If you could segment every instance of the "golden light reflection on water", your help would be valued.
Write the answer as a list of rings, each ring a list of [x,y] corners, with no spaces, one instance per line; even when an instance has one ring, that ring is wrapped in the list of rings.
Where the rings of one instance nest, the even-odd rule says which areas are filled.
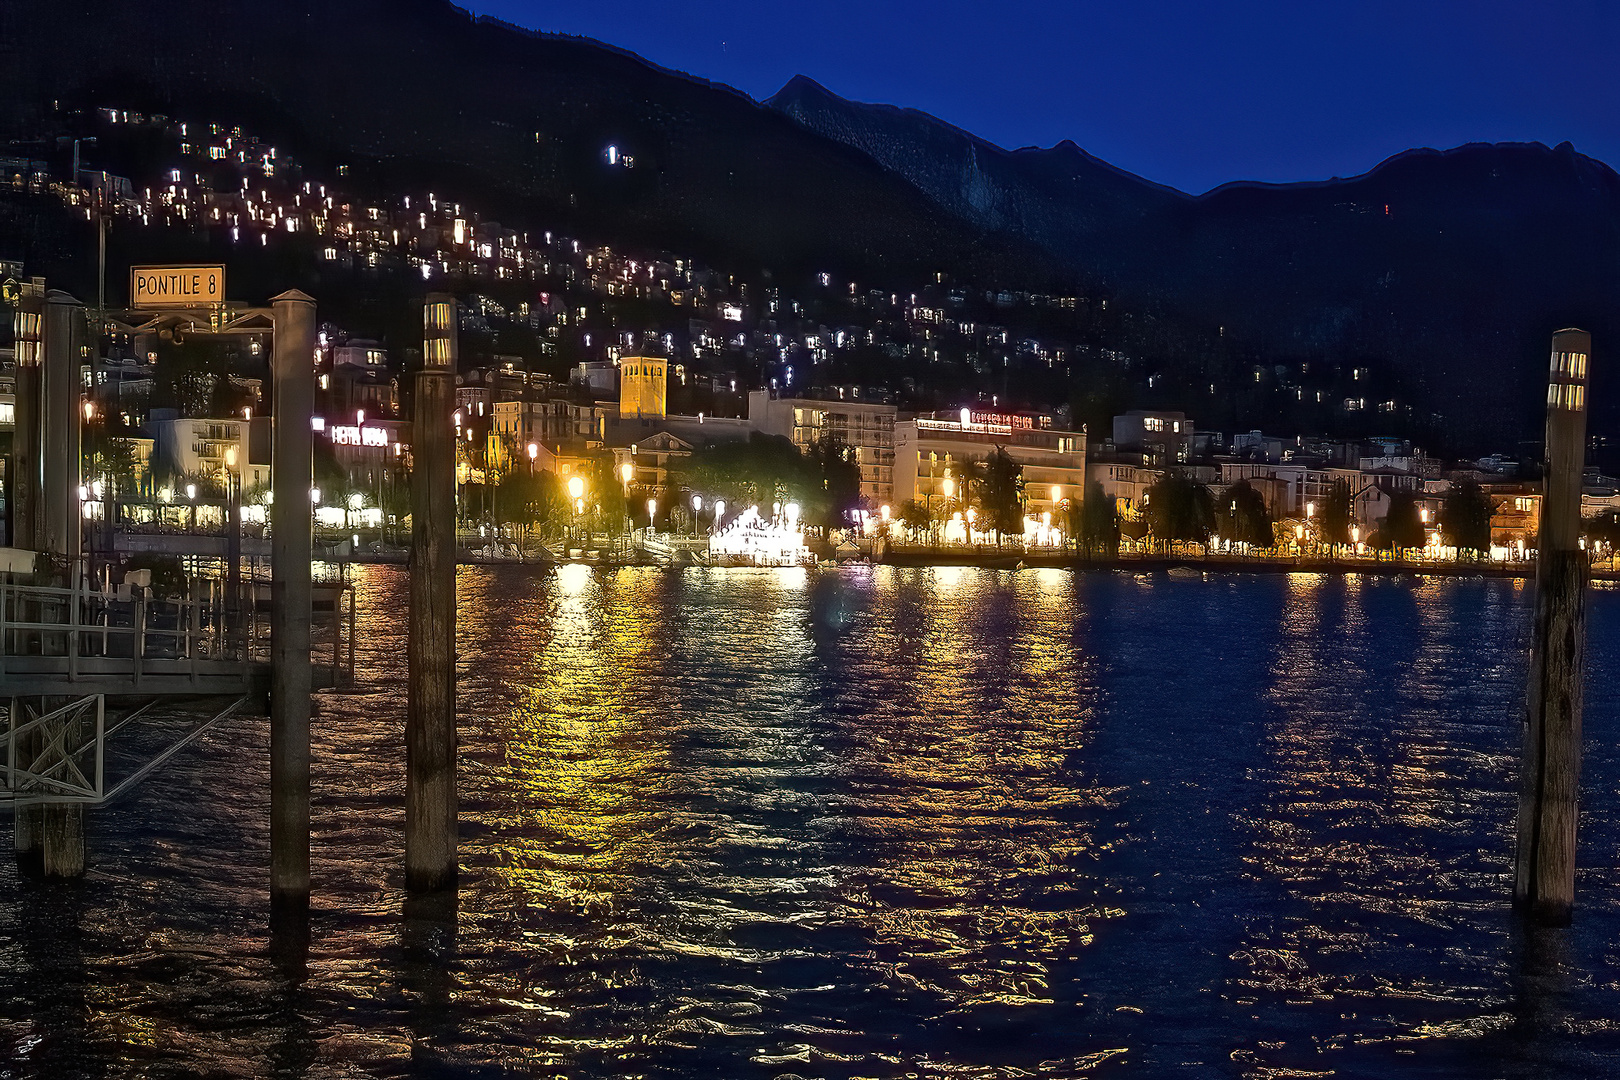
[[[863,726],[868,735],[850,747],[841,767],[855,780],[844,818],[866,857],[845,871],[840,891],[849,916],[867,926],[892,963],[890,980],[937,995],[952,1009],[1052,1002],[1051,967],[1091,943],[1093,924],[1111,911],[1093,903],[1064,904],[1059,911],[1031,902],[1037,894],[1079,886],[1095,841],[1084,823],[1107,799],[1061,774],[1067,757],[1085,745],[1091,709],[1084,662],[1076,653],[1073,576],[1000,575],[954,568],[911,576],[874,608],[864,652],[897,659],[880,680],[899,694],[872,701]],[[893,609],[912,603],[921,615],[908,643],[894,640],[906,624]]]
[[[1157,1044],[1167,1067],[1262,1076],[1333,1073],[1352,1049],[1384,1039],[1434,1044],[1484,1038],[1505,1024],[1489,905],[1497,803],[1484,794],[1502,770],[1453,700],[1518,701],[1513,645],[1490,637],[1518,619],[1523,594],[1498,584],[1293,577],[1283,587],[1222,579],[863,567],[838,572],[465,568],[459,577],[464,886],[455,945],[441,962],[401,959],[400,831],[404,573],[384,567],[362,571],[362,687],[323,699],[316,729],[316,915],[307,982],[293,988],[266,953],[263,931],[263,728],[243,720],[187,765],[154,779],[151,832],[106,824],[84,914],[65,928],[0,896],[3,972],[68,971],[60,1001],[0,982],[0,1053],[62,1026],[123,1072],[174,1073],[200,1060],[231,1075],[474,1073],[599,1076],[1129,1076]],[[1179,965],[1201,949],[1222,962],[1207,987]],[[1153,741],[1165,718],[1185,743]]]
[[[1263,919],[1230,957],[1244,970],[1234,981],[1239,1005],[1311,1005],[1355,1013],[1386,1010],[1400,1000],[1479,1007],[1478,987],[1452,983],[1431,968],[1411,969],[1398,946],[1415,923],[1448,933],[1479,909],[1458,895],[1490,895],[1501,861],[1469,845],[1444,856],[1431,839],[1437,834],[1501,834],[1489,819],[1482,819],[1472,788],[1482,764],[1460,739],[1446,689],[1471,665],[1467,650],[1496,647],[1458,614],[1459,586],[1429,578],[1407,583],[1355,576],[1291,575],[1280,614],[1266,695],[1272,706],[1266,741],[1265,793],[1255,793],[1250,864],[1260,880],[1278,884],[1300,913],[1295,919]],[[1276,1041],[1243,1048],[1234,1056],[1265,1075],[1298,1059],[1302,1049]],[[1470,1025],[1461,1019],[1455,1024],[1414,1024],[1408,1032],[1456,1032]],[[1342,1050],[1358,1041],[1355,1023],[1330,1046]],[[1486,772],[1508,772],[1499,760],[1483,763]],[[1391,690],[1401,706],[1389,710]]]

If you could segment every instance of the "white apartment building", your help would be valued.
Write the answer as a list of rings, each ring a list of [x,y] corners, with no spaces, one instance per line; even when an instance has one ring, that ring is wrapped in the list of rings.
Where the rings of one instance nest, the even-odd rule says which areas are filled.
[[[1063,502],[1082,500],[1087,477],[1085,433],[1038,427],[1034,417],[963,410],[961,414],[937,414],[895,424],[893,499],[896,507],[913,500],[929,505],[942,500],[947,504],[962,497],[961,480],[969,461],[983,460],[1000,447],[1023,468],[1027,511],[1034,516],[1049,510],[1059,521]]]
[[[861,475],[861,493],[873,509],[893,503],[898,497],[895,491],[897,409],[891,404],[848,398],[833,399],[777,396],[772,390],[750,391],[748,424],[762,433],[784,436],[804,451],[829,435],[853,449]]]

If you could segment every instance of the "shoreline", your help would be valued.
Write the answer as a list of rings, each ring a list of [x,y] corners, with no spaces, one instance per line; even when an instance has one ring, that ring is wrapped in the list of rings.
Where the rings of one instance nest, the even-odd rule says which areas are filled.
[[[1114,559],[1090,559],[1073,555],[1021,555],[1013,552],[892,552],[877,560],[850,560],[833,565],[890,566],[900,568],[958,567],[996,570],[1049,569],[1159,573],[1182,570],[1200,573],[1302,574],[1532,579],[1536,576],[1535,562],[1508,565],[1487,563],[1418,563],[1340,559],[1277,560],[1215,556],[1125,556]],[[647,559],[611,560],[498,559],[461,555],[456,565],[500,565],[542,568],[570,565],[611,568],[686,566]],[[365,565],[408,565],[408,556],[371,554],[336,561]],[[1620,581],[1620,570],[1593,570],[1593,581]],[[685,564],[718,570],[705,564]]]

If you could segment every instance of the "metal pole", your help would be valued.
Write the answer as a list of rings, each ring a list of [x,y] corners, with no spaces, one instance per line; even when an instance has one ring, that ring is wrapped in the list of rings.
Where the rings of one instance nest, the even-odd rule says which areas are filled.
[[[1585,591],[1590,569],[1580,543],[1580,507],[1586,424],[1586,389],[1591,342],[1589,333],[1570,329],[1553,336],[1546,427],[1546,457],[1537,567],[1536,602],[1528,691],[1514,886],[1514,902],[1528,920],[1551,925],[1567,925],[1572,917],[1581,756],[1582,697],[1585,633]]]
[[[61,559],[71,561],[79,559],[82,515],[79,499],[81,418],[79,408],[82,382],[80,368],[86,338],[85,307],[67,293],[52,290],[46,297],[41,402],[42,470],[42,534],[36,538],[42,549]]]
[[[310,658],[312,433],[311,424],[316,318],[315,300],[294,289],[273,299],[274,337],[273,351],[272,542],[271,840],[271,907],[307,907],[309,895],[311,662]]]
[[[14,312],[15,376],[15,400],[11,487],[11,501],[8,505],[11,546],[38,551],[42,545],[41,500],[43,483],[41,409],[44,326],[44,279],[36,278],[22,286],[22,293]]]
[[[406,836],[406,882],[409,889],[424,891],[453,887],[457,876],[457,833],[455,691],[456,560],[454,384],[458,347],[455,300],[447,294],[429,294],[424,307],[425,346],[423,370],[417,374],[413,442],[412,531],[408,665]]]

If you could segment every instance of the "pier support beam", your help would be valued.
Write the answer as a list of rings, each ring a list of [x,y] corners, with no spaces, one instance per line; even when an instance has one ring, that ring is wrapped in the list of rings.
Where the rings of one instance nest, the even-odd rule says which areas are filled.
[[[272,492],[271,520],[272,544],[271,839],[271,907],[307,906],[310,890],[311,555],[312,407],[316,306],[313,299],[295,289],[274,298]]]
[[[43,484],[41,399],[45,325],[45,280],[36,277],[22,286],[22,294],[14,311],[15,377],[14,431],[10,467],[10,501],[7,508],[10,546],[37,551],[43,546],[42,495]],[[19,869],[33,876],[42,872],[43,806],[19,800],[14,809],[14,847]],[[30,768],[38,747],[38,730],[19,737],[17,748],[18,765]],[[14,698],[11,703],[14,710],[19,702]]]
[[[1590,334],[1566,329],[1553,337],[1546,428],[1546,458],[1540,526],[1535,605],[1518,818],[1514,902],[1527,919],[1546,925],[1567,925],[1572,918],[1581,757],[1586,588],[1590,566],[1580,544],[1580,499],[1585,446],[1587,370],[1591,348]]]
[[[457,835],[455,677],[456,601],[454,383],[458,348],[456,306],[449,294],[429,294],[424,309],[424,367],[417,375],[413,432],[412,543],[410,559],[410,617],[408,647],[408,708],[406,726],[406,883],[409,890],[428,891],[453,887],[457,876]]]
[[[40,547],[66,572],[61,584],[76,587],[80,579],[82,513],[78,491],[81,480],[81,360],[88,337],[84,306],[69,294],[53,290],[46,294],[41,397],[42,484]],[[51,801],[44,806],[41,837],[43,874],[49,878],[77,878],[84,872],[84,805]],[[84,736],[77,719],[65,721],[64,746],[77,747]],[[46,708],[53,708],[66,702],[47,700]],[[70,653],[79,647],[79,641],[68,641]]]

